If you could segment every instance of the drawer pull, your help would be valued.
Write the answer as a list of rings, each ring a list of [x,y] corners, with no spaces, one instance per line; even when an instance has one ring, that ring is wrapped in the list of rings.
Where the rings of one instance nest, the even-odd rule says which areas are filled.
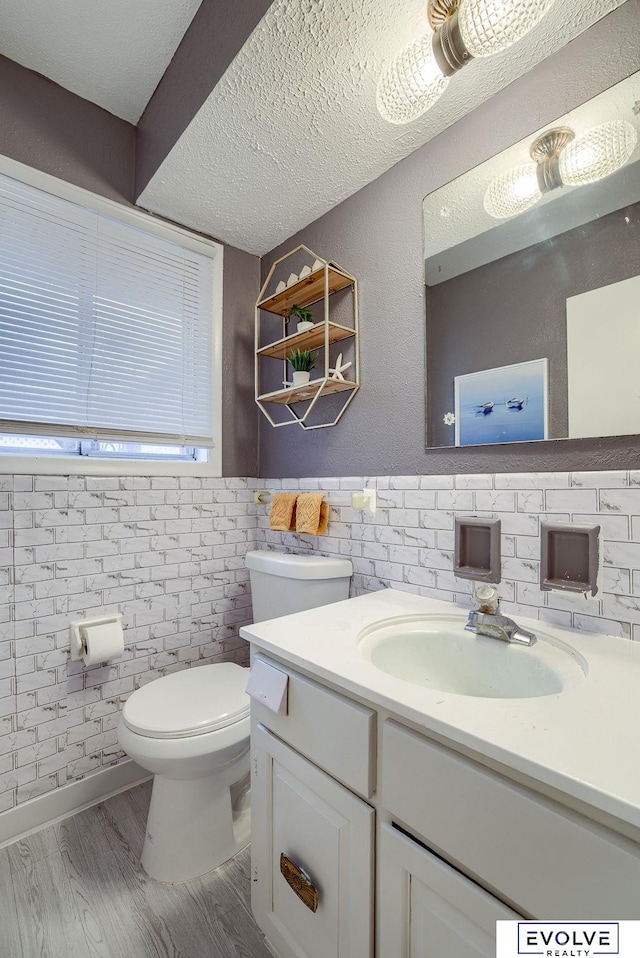
[[[300,899],[311,911],[315,913],[318,907],[318,892],[309,875],[298,865],[283,853],[280,854],[280,871],[286,881],[294,892]]]

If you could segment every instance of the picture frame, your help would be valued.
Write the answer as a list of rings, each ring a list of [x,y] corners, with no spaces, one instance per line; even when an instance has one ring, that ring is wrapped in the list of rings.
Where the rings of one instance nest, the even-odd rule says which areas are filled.
[[[455,446],[463,446],[548,440],[548,358],[535,360],[484,370],[454,377],[455,409]]]

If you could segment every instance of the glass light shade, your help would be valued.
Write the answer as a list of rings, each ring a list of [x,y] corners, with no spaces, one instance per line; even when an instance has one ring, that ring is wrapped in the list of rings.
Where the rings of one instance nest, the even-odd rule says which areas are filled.
[[[486,192],[484,200],[484,208],[491,216],[497,219],[505,219],[521,214],[536,204],[542,196],[538,183],[536,164],[532,163],[512,168],[495,178],[490,184]]]
[[[507,48],[525,36],[548,12],[555,0],[462,0],[458,13],[460,30],[466,48],[473,57],[487,57]]]
[[[406,124],[416,119],[428,110],[440,97],[448,84],[448,80],[440,71],[432,54],[432,34],[427,33],[408,44],[383,71],[377,86],[377,103],[380,114],[389,122],[395,124]]]
[[[600,126],[592,128],[572,141],[560,154],[559,169],[562,180],[565,185],[584,185],[595,182],[612,174],[624,166],[628,161],[633,153],[637,143],[637,134],[635,128],[626,121],[610,121]]]

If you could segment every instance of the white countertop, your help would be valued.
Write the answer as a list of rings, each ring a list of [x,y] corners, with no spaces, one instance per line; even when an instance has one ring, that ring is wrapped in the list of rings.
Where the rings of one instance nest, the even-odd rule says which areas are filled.
[[[390,589],[242,628],[240,634],[259,649],[389,711],[464,748],[486,757],[640,829],[640,765],[638,761],[638,714],[640,698],[640,643],[563,629],[516,616],[518,624],[540,635],[561,640],[587,661],[588,673],[582,682],[557,694],[526,699],[480,698],[424,688],[386,674],[367,661],[357,649],[357,635],[380,619],[417,613],[467,616],[467,611],[448,603]]]

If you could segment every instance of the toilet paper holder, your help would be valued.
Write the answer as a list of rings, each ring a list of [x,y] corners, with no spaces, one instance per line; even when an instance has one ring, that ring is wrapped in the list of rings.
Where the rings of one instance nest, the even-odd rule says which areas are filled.
[[[112,614],[91,619],[84,619],[71,622],[70,627],[70,644],[71,660],[80,661],[87,652],[87,648],[86,637],[84,633],[87,628],[99,625],[104,625],[112,623],[117,623],[122,624],[123,613],[112,613]]]

